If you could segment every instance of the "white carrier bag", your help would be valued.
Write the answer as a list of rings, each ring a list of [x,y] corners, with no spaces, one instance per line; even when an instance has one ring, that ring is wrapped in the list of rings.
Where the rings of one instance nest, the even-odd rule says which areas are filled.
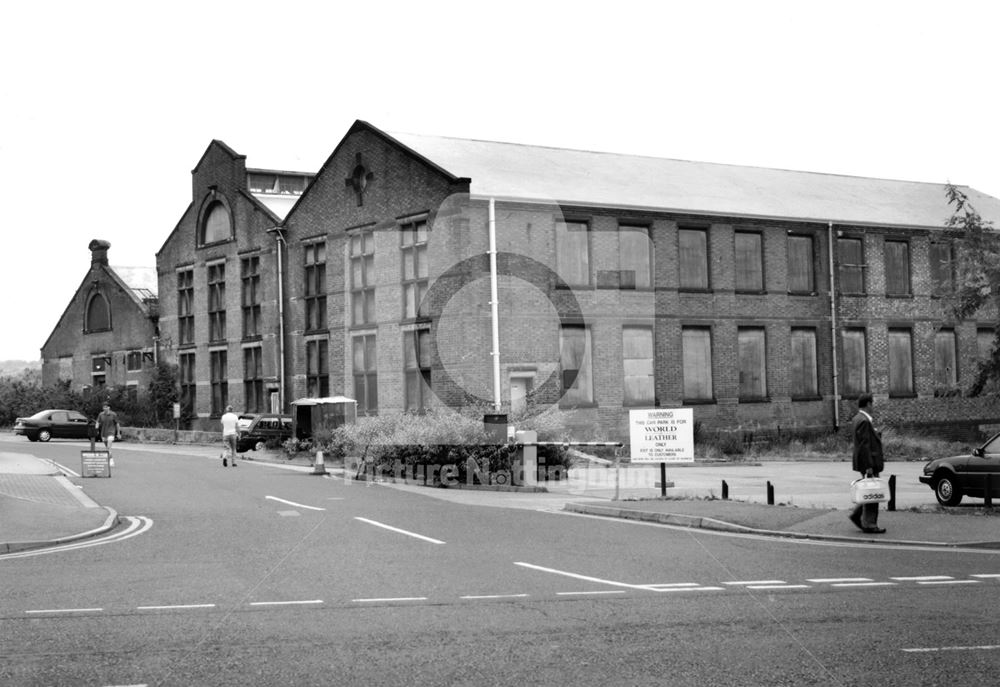
[[[889,501],[889,492],[887,484],[880,478],[876,477],[867,477],[854,480],[851,485],[851,489],[852,501],[857,504],[876,503],[884,503]]]

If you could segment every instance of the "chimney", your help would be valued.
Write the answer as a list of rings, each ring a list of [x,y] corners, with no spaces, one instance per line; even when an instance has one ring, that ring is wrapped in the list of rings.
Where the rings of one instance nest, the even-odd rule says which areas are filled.
[[[109,241],[95,239],[90,242],[88,247],[92,254],[92,264],[108,265],[107,252],[111,245]]]

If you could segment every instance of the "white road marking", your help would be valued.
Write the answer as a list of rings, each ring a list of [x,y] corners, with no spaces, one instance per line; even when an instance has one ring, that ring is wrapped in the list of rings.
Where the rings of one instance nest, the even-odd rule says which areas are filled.
[[[162,605],[138,606],[136,610],[182,610],[195,609],[212,608],[216,607],[216,604],[178,604],[176,605]]]
[[[45,614],[68,613],[102,612],[104,608],[67,608],[65,609],[50,609],[28,610],[24,613],[31,614]]]
[[[789,589],[806,589],[811,588],[810,585],[800,584],[775,584],[773,585],[751,585],[747,586],[747,589],[756,590],[766,590]]]
[[[664,593],[673,592],[705,591],[723,591],[724,587],[706,586],[705,587],[699,586],[694,587],[672,588],[663,589],[661,588],[652,588],[650,590]]]
[[[620,594],[624,594],[625,590],[602,590],[598,591],[587,591],[565,592],[556,592],[557,596],[586,595],[601,595]]]
[[[955,579],[950,576],[912,576],[910,577],[891,577],[888,579],[895,581],[915,581],[913,582],[921,581],[944,580],[948,580]]]
[[[277,501],[282,503],[296,507],[311,510],[320,511],[324,511],[327,509],[320,507],[310,506],[298,503],[273,496],[267,495],[265,499]]]
[[[521,594],[506,594],[484,595],[468,595],[459,597],[462,599],[471,600],[494,599],[517,598],[527,598],[529,594]]]
[[[648,586],[631,584],[594,577],[545,567],[523,562],[516,562],[513,564],[523,567],[540,571],[569,577],[586,581],[632,589],[641,589],[648,590]]]
[[[290,510],[284,510],[280,511],[276,511],[278,515],[284,517],[299,517],[302,515],[298,511]]]
[[[248,605],[255,606],[269,606],[292,605],[324,604],[324,600],[295,600],[293,601],[268,601],[252,602]]]
[[[123,517],[129,523],[126,529],[121,532],[114,533],[109,535],[72,543],[40,549],[35,549],[26,551],[0,555],[0,560],[31,557],[87,548],[122,541],[139,535],[147,531],[153,526],[153,522],[150,518],[143,516],[134,517],[130,516]]]
[[[869,587],[892,586],[896,586],[896,583],[892,582],[851,582],[849,583],[835,583],[830,586],[837,587]]]
[[[864,583],[874,581],[869,578],[811,578],[806,580],[807,582],[816,583]]]
[[[647,588],[654,589],[681,588],[700,587],[699,583],[673,583],[655,584],[643,585]]]
[[[977,646],[961,646],[939,647],[915,648],[906,648],[902,649],[903,652],[916,653],[938,652],[951,651],[969,651],[996,650],[1000,649],[1000,645],[981,645]]]
[[[427,600],[427,597],[388,597],[386,598],[364,598],[352,599],[353,602],[363,603],[382,602],[396,602],[419,601],[423,601]]]
[[[917,582],[918,585],[947,585],[970,584],[979,584],[981,580],[960,580],[950,579],[948,580],[922,580]]]
[[[437,544],[444,544],[446,542],[429,537],[398,528],[362,517],[355,517],[355,519],[387,530],[402,534],[432,543]]]
[[[1000,578],[1000,574],[972,574],[971,577],[976,578]]]
[[[725,585],[782,585],[787,583],[783,580],[752,580],[750,581],[736,581],[724,582]]]
[[[82,476],[71,469],[55,461],[49,461],[61,471],[72,476],[77,477]]]

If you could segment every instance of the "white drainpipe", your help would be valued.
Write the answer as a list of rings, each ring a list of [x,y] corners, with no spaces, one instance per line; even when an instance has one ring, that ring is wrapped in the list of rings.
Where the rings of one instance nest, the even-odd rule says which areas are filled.
[[[831,309],[830,313],[831,329],[833,405],[834,430],[839,429],[839,387],[837,345],[837,315],[835,269],[834,252],[836,247],[832,220],[828,225],[829,262],[830,280],[830,297]]]
[[[489,198],[489,253],[490,271],[492,343],[493,402],[495,412],[499,412],[502,404],[501,397],[500,362],[499,336],[498,295],[497,268],[496,228],[495,198]]]

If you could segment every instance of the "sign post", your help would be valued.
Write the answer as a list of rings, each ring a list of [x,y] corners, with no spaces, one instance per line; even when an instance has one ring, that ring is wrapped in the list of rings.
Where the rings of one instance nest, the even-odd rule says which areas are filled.
[[[174,440],[174,444],[178,444],[179,422],[181,412],[181,408],[180,403],[176,402],[173,405],[173,418],[175,422]]]
[[[630,455],[632,463],[660,463],[660,475],[661,497],[666,495],[666,463],[690,463],[694,461],[694,433],[693,408],[675,408],[671,409],[650,409],[630,410]]]

